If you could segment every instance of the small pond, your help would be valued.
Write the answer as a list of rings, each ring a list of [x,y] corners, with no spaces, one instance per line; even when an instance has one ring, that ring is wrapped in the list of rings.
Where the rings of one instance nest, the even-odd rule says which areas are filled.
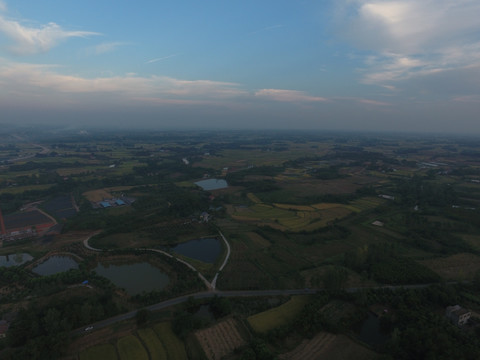
[[[13,254],[4,256],[0,256],[0,266],[10,267],[11,266],[18,266],[23,264],[33,259],[33,258],[30,254],[26,253],[19,253],[17,254]]]
[[[222,179],[216,179],[212,178],[214,179],[208,179],[195,182],[195,184],[199,186],[204,190],[208,191],[210,190],[214,190],[226,188],[228,187],[228,184],[226,180]]]
[[[131,295],[136,295],[144,292],[148,292],[156,290],[163,290],[169,281],[169,277],[166,274],[156,267],[146,262],[127,264],[116,265],[99,263],[94,270],[96,273],[108,279],[118,287],[123,288]]]
[[[215,263],[215,262],[221,253],[222,249],[220,242],[217,238],[203,238],[199,239],[191,240],[190,241],[176,245],[172,249],[175,253],[186,256],[193,259],[201,261],[207,263]]]
[[[381,332],[380,325],[380,321],[379,317],[374,314],[369,312],[367,317],[362,324],[360,328],[359,334],[358,336],[360,340],[372,346],[378,345],[382,345],[387,341],[388,336]]]
[[[52,275],[58,273],[67,271],[71,269],[78,269],[78,264],[73,258],[66,256],[51,256],[45,261],[33,268],[32,271],[37,274],[44,276]]]

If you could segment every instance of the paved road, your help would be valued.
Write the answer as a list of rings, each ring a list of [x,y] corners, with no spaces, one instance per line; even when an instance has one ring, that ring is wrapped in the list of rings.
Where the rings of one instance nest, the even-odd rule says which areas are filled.
[[[311,289],[290,289],[288,290],[251,290],[229,291],[211,291],[199,292],[171,299],[146,307],[147,310],[156,311],[186,302],[189,298],[200,299],[211,298],[215,296],[224,297],[250,297],[267,296],[290,295],[315,294],[319,290]],[[106,327],[118,322],[134,318],[138,310],[135,310],[130,312],[118,315],[92,324],[87,325],[79,329],[72,331],[72,335],[78,335],[86,332],[85,329],[92,326],[92,331],[105,327]]]
[[[146,307],[149,311],[157,311],[186,302],[191,297],[195,299],[200,299],[211,298],[215,296],[222,297],[254,297],[271,296],[308,295],[315,294],[324,291],[324,289],[287,289],[283,290],[279,289],[263,290],[248,290],[226,291],[219,291],[219,290],[199,292],[171,299]],[[85,328],[92,326],[92,331],[98,329],[109,326],[117,322],[134,318],[136,316],[137,310],[123,314],[95,323],[91,324],[79,329],[72,331],[72,335],[77,335],[85,333]],[[361,287],[344,289],[348,292],[355,292],[370,289],[380,289],[382,288],[394,290],[399,289],[415,289],[424,288],[439,283],[430,283],[426,284],[403,285],[395,286],[389,286],[391,285],[372,287]],[[446,284],[455,284],[459,282],[450,282]]]

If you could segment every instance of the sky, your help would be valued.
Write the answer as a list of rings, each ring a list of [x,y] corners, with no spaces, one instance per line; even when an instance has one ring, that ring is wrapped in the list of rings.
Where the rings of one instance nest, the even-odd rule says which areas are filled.
[[[100,0],[67,1],[63,0],[0,0],[0,123],[151,128],[164,129],[299,129],[422,132],[480,133],[480,0],[260,0],[203,0],[152,1]]]

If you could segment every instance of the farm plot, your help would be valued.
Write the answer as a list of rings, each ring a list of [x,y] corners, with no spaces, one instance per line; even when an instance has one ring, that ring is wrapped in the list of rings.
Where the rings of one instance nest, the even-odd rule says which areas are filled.
[[[456,281],[469,280],[473,279],[475,273],[480,270],[480,256],[468,253],[460,253],[462,254],[457,254],[447,257],[443,257],[419,261],[423,265],[437,273],[445,280],[451,280]]]
[[[50,200],[44,203],[43,207],[47,212],[51,214],[58,219],[68,218],[74,216],[77,212],[74,206],[72,196],[67,195],[65,196],[60,196]]]
[[[310,296],[293,296],[292,299],[285,303],[279,306],[257,314],[248,317],[247,320],[250,325],[255,332],[264,334],[273,329],[289,323],[294,320],[304,307],[310,300]]]
[[[349,204],[352,206],[352,210],[358,212],[362,211],[371,210],[385,203],[385,200],[382,199],[377,197],[365,197],[353,201]]]
[[[147,352],[141,343],[138,338],[133,335],[129,335],[118,340],[117,345],[118,352],[120,356],[120,360],[129,360],[133,359],[138,360],[150,360]]]
[[[82,351],[79,355],[79,359],[82,360],[118,360],[115,347],[111,344],[103,344],[101,345],[94,346]]]
[[[154,330],[150,328],[145,329],[139,329],[138,334],[140,338],[148,349],[151,359],[162,360],[167,360],[167,354],[165,349],[162,343],[158,338]]]
[[[255,248],[263,249],[266,248],[270,247],[271,245],[270,241],[269,241],[260,235],[254,232],[249,232],[245,235],[247,235],[249,239],[255,246]]]
[[[213,360],[220,359],[231,353],[237,348],[247,344],[240,334],[237,327],[238,325],[234,319],[229,319],[219,323],[212,327],[195,332],[195,335],[208,359]]]
[[[154,326],[154,329],[158,337],[161,341],[166,351],[168,359],[188,360],[184,344],[173,332],[171,326],[170,322],[164,322]]]
[[[362,346],[351,340],[346,335],[336,335],[329,333],[322,332],[317,335],[311,340],[306,340],[300,345],[292,351],[278,356],[282,360],[314,360],[318,359],[331,360],[344,359],[367,360],[375,359],[379,357],[376,353]]]
[[[343,218],[354,211],[348,205],[338,204],[320,204],[309,206],[303,206],[287,204],[276,204],[273,206],[262,203],[258,203],[246,208],[239,209],[235,207],[228,207],[227,210],[234,220],[256,222],[260,224],[283,230],[296,232],[301,231],[312,231],[326,226],[332,221]]]
[[[101,201],[105,199],[110,199],[113,197],[110,192],[107,191],[103,189],[96,189],[98,190],[87,191],[81,195],[85,196],[88,201],[93,202],[97,202]]]

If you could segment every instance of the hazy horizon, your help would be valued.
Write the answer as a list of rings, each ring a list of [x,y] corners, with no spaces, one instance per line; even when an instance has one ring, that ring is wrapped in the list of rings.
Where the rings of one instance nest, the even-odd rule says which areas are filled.
[[[42,2],[0,0],[0,102],[2,123],[86,127],[148,128],[177,130],[188,129],[282,129],[379,132],[480,134],[480,48],[479,29],[480,3],[472,0],[453,2],[446,0],[404,1],[355,0],[327,1],[199,2],[189,1],[170,3],[146,1],[125,4],[112,1],[94,2],[90,0],[74,3],[57,0]]]

